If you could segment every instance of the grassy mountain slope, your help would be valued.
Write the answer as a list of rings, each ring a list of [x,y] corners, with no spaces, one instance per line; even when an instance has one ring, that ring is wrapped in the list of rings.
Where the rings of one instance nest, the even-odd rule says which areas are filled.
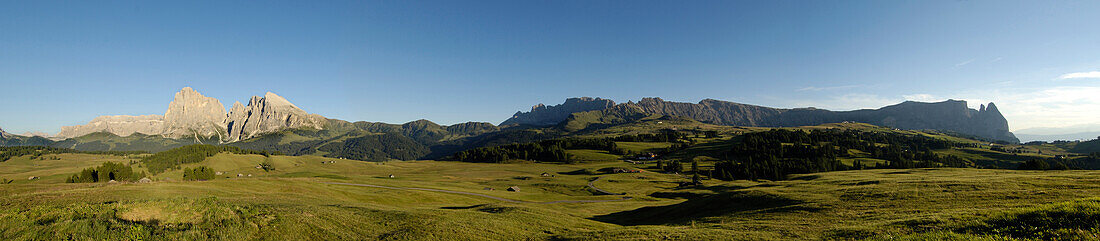
[[[83,136],[56,142],[50,145],[56,147],[74,149],[84,151],[137,151],[158,152],[186,145],[195,144],[218,144],[217,137],[205,138],[187,138],[175,139],[152,135],[146,135],[137,133],[124,137],[105,132],[99,132]]]
[[[1068,151],[1078,153],[1093,153],[1100,152],[1100,138],[1095,140],[1087,141],[1077,143],[1073,148]]]
[[[47,146],[53,143],[53,141],[43,137],[36,136],[28,137],[8,134],[4,133],[6,135],[0,135],[0,146]]]

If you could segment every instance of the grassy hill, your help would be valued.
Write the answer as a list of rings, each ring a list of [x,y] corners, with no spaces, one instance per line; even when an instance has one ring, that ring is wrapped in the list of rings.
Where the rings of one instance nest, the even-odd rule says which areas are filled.
[[[1075,144],[1069,151],[1076,153],[1093,153],[1100,152],[1100,139],[1095,139],[1097,140],[1086,141]]]

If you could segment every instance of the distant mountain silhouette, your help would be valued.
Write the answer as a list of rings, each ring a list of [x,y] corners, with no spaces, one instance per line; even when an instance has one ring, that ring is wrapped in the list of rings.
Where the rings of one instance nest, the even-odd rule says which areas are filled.
[[[954,100],[932,103],[909,101],[877,109],[869,109],[849,111],[834,111],[812,108],[782,109],[709,99],[702,100],[697,104],[665,101],[659,98],[644,98],[637,102],[631,102],[615,105],[610,100],[584,97],[586,98],[571,98],[565,103],[549,107],[537,105],[529,112],[518,112],[511,118],[503,122],[502,125],[526,125],[545,126],[558,124],[572,117],[564,112],[579,113],[589,111],[598,111],[600,116],[595,116],[591,113],[585,114],[584,118],[589,123],[600,120],[620,122],[648,115],[663,115],[690,118],[704,123],[735,126],[784,127],[802,126],[851,121],[911,130],[936,130],[954,132],[990,140],[1016,143],[1020,141],[1008,130],[1008,122],[993,103],[983,105],[979,110],[970,109],[965,101]],[[599,106],[609,106],[599,110]]]

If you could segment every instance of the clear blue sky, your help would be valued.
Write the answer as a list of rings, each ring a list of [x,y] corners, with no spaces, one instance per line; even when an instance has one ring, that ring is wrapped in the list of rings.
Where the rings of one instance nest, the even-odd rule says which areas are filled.
[[[0,127],[10,132],[39,131],[55,133],[60,126],[82,124],[99,115],[162,114],[176,91],[187,85],[228,105],[271,90],[306,110],[331,118],[399,123],[423,118],[446,124],[470,121],[498,122],[537,103],[556,104],[571,96],[599,96],[622,102],[656,95],[667,100],[695,102],[707,98],[778,107],[816,107],[843,110],[878,107],[906,100],[965,99],[975,107],[981,102],[996,101],[1014,129],[1045,127],[1096,127],[1100,113],[1100,19],[1100,1],[687,1],[439,1],[355,1],[249,2],[223,1],[167,3],[75,1],[0,1]]]

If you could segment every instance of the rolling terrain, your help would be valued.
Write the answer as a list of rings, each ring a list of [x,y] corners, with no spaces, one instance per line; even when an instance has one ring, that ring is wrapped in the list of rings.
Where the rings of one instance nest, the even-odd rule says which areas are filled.
[[[163,116],[98,118],[87,126],[67,129],[92,132],[63,139],[0,134],[0,193],[0,238],[26,240],[288,240],[311,239],[338,240],[999,240],[1068,239],[1088,240],[1098,238],[1097,200],[1100,157],[1094,141],[1018,143],[1009,139],[988,137],[1009,133],[994,105],[976,110],[965,109],[965,103],[905,103],[876,110],[837,112],[809,109],[782,110],[710,100],[696,104],[667,102],[653,98],[619,105],[604,99],[578,98],[560,106],[536,106],[531,113],[520,112],[500,126],[481,122],[441,125],[424,119],[401,124],[326,119],[310,114],[272,93],[222,114],[215,108],[191,108],[218,102],[185,88]],[[966,125],[950,127],[917,115],[931,111],[951,112],[943,115]]]
[[[737,181],[703,180],[703,186],[681,186],[684,176],[662,173],[650,164],[632,164],[618,161],[569,164],[524,163],[506,164],[423,161],[364,162],[311,156],[275,156],[220,154],[181,167],[206,166],[224,173],[209,181],[181,181],[180,169],[154,175],[152,183],[64,183],[64,176],[104,162],[131,162],[150,154],[116,155],[69,153],[38,157],[22,156],[0,163],[0,177],[14,181],[0,186],[5,195],[0,198],[0,235],[15,239],[91,239],[104,240],[163,239],[278,239],[482,240],[497,239],[562,240],[627,240],[659,238],[677,240],[906,239],[991,239],[1073,237],[1088,239],[1098,234],[1092,229],[1057,222],[1096,222],[1095,205],[1097,171],[1027,171],[960,168],[882,169],[845,171],[798,175],[783,181]],[[610,173],[602,171],[612,167],[645,170],[639,173]],[[589,183],[603,190],[625,195],[606,195],[588,187]],[[275,168],[267,172],[255,166],[266,161]],[[1054,231],[1047,233],[1020,232],[1035,228]],[[557,202],[569,200],[605,200],[609,202]],[[28,175],[42,177],[36,180],[26,180]],[[516,186],[519,193],[504,190]]]

